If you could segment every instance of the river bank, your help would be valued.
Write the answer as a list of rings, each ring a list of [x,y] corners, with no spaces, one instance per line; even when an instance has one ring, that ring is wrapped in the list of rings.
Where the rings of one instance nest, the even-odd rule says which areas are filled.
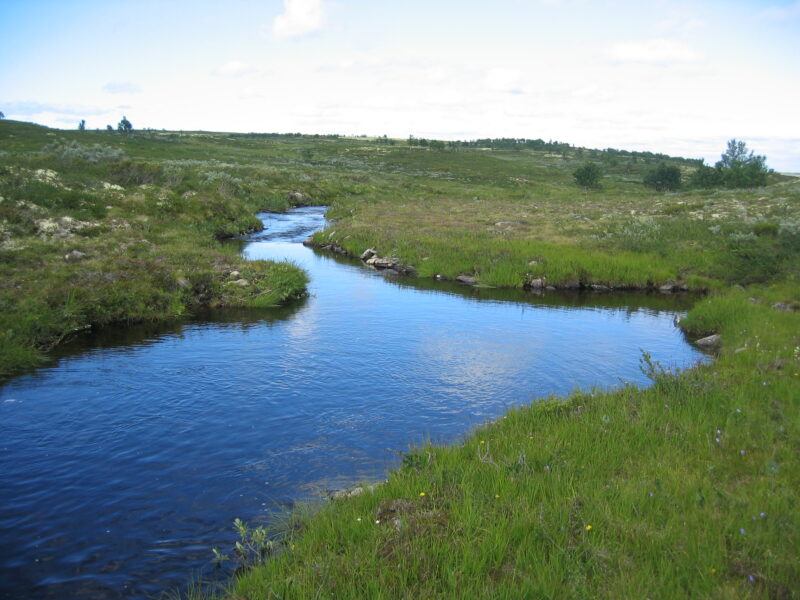
[[[120,149],[88,143],[102,137],[91,134],[81,141],[52,141],[46,128],[4,121],[0,125],[2,147],[17,150],[0,156],[0,319],[0,381],[22,371],[43,364],[49,351],[73,336],[103,327],[149,321],[168,321],[210,308],[278,305],[303,296],[308,279],[302,271],[287,263],[244,261],[235,249],[218,241],[263,227],[254,214],[270,203],[237,192],[237,183],[208,176],[190,185],[177,186],[193,177],[191,167],[128,158]],[[274,208],[285,209],[291,200],[287,197]],[[34,151],[26,149],[45,142]]]

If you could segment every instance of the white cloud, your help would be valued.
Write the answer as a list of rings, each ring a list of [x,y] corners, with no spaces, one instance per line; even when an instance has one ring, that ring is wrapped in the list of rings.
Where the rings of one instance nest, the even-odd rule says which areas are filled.
[[[697,52],[687,44],[680,41],[660,38],[640,41],[623,42],[615,44],[609,49],[609,55],[614,61],[625,62],[649,63],[658,64],[688,62],[693,62],[700,58]]]
[[[284,13],[276,17],[273,23],[272,32],[277,39],[286,39],[311,33],[322,28],[325,17],[325,11],[322,0],[284,0]]]
[[[227,77],[240,77],[255,72],[255,68],[244,62],[236,60],[232,60],[225,63],[216,68],[213,72],[214,74]]]
[[[136,83],[124,81],[120,81],[116,82],[108,82],[102,88],[105,92],[113,94],[137,94],[142,92],[141,87]]]

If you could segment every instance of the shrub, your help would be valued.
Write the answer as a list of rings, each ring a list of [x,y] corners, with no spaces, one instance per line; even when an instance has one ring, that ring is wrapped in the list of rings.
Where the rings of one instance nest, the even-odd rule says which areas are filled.
[[[679,167],[675,165],[669,165],[664,162],[660,162],[656,167],[649,170],[644,177],[643,182],[645,186],[660,191],[671,191],[679,189],[681,184],[681,172]]]
[[[602,168],[596,163],[587,162],[573,172],[574,179],[579,186],[586,188],[600,188],[600,179],[602,176]]]

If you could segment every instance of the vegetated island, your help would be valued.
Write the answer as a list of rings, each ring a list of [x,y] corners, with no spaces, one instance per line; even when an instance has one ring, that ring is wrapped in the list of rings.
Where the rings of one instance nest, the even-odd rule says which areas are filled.
[[[764,160],[733,139],[717,165],[647,153],[583,149],[541,140],[479,140],[471,142],[189,132],[64,132],[13,122],[0,122],[2,196],[3,348],[21,354],[93,321],[86,311],[113,307],[108,322],[189,311],[194,304],[248,302],[228,299],[246,288],[232,278],[259,279],[213,239],[254,228],[253,212],[300,202],[331,205],[332,225],[312,242],[373,261],[374,266],[481,285],[527,287],[546,294],[548,288],[706,290],[681,325],[692,339],[715,335],[716,361],[676,374],[642,356],[654,386],[579,393],[513,410],[453,447],[426,446],[409,452],[385,484],[351,491],[312,512],[295,511],[277,533],[239,524],[239,561],[250,566],[219,593],[234,598],[340,598],[701,597],[796,598],[800,587],[800,464],[800,285],[800,180],[767,171]],[[38,323],[59,323],[39,337],[22,337]],[[286,297],[302,292],[304,278],[283,266],[297,284]]]

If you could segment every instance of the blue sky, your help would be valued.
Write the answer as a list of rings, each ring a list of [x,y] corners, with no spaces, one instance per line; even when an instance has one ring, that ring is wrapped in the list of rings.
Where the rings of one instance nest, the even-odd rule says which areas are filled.
[[[513,0],[407,1],[320,0],[138,1],[4,1],[0,29],[0,108],[7,117],[71,129],[83,118],[90,128],[114,125],[124,113],[137,128],[359,134],[463,139],[506,136],[554,139],[582,146],[639,149],[717,160],[728,138],[743,139],[775,169],[800,172],[800,60],[800,1]]]

